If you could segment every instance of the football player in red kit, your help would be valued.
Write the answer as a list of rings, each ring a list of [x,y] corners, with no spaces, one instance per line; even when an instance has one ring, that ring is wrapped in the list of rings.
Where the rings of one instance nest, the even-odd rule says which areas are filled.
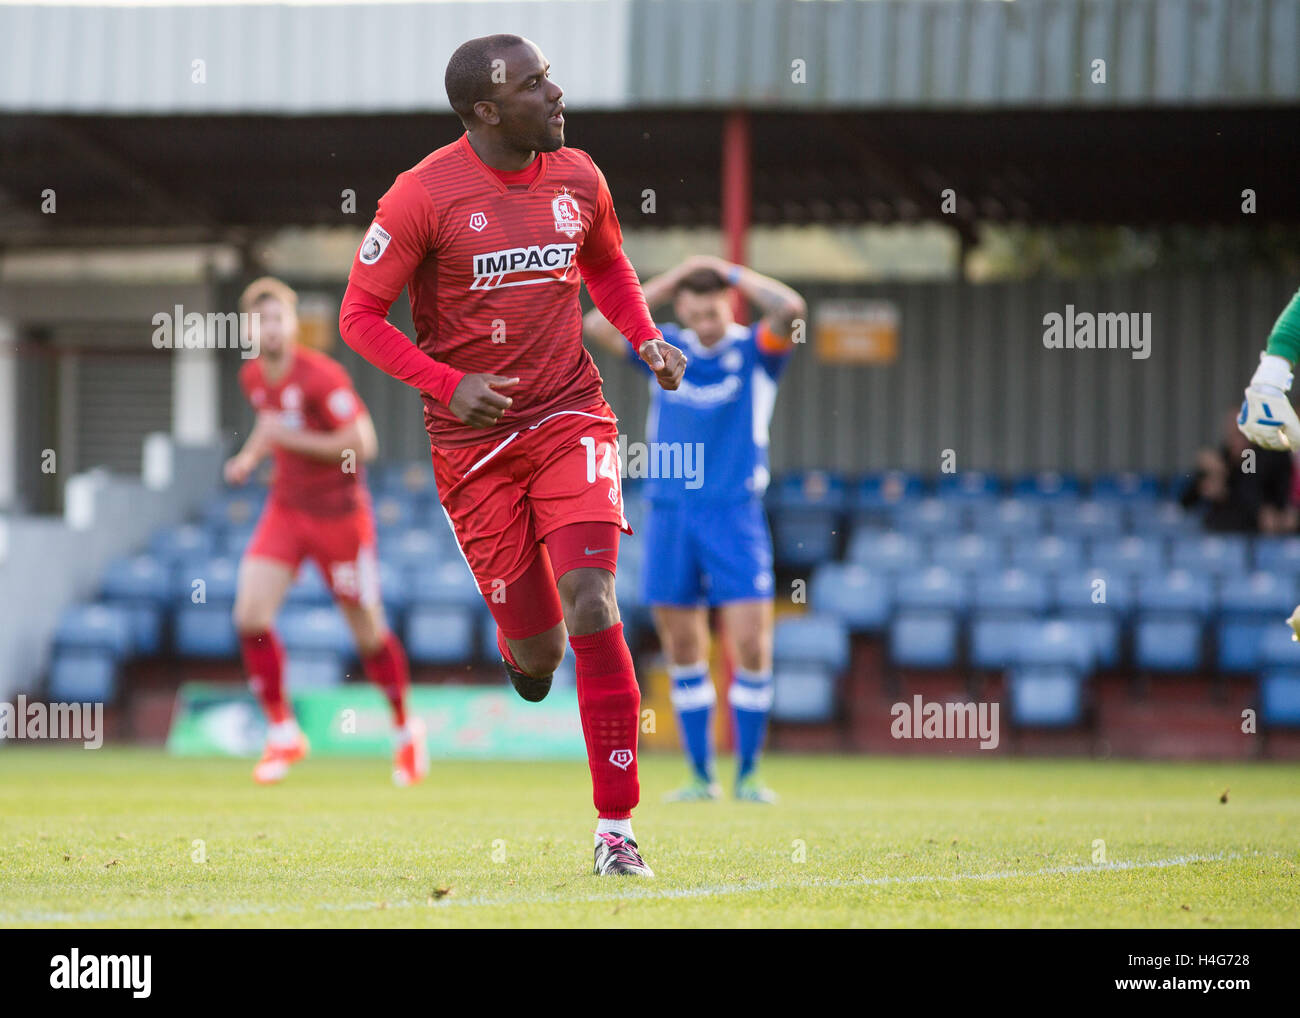
[[[379,594],[373,515],[360,464],[373,458],[378,450],[372,422],[344,370],[326,354],[297,344],[296,294],[280,281],[267,277],[251,283],[240,299],[240,311],[258,315],[260,354],[242,367],[239,383],[257,414],[256,423],[242,449],[225,464],[226,481],[242,485],[265,456],[274,456],[274,472],[269,499],[240,564],[234,613],[245,669],[269,720],[268,745],[252,776],[261,784],[277,783],[310,748],[295,720],[284,690],[285,654],[272,624],[304,558],[314,559],[354,635],[365,674],[381,689],[391,706],[397,735],[393,779],[399,785],[415,784],[428,772],[423,724],[406,714],[408,667],[403,648],[387,624]]]
[[[564,95],[536,44],[517,36],[497,35],[472,40],[457,48],[446,69],[447,96],[467,131],[399,175],[384,197],[354,259],[340,319],[343,338],[368,360],[422,392],[440,500],[498,628],[498,645],[506,672],[524,700],[542,700],[568,643],[575,655],[577,690],[597,813],[594,872],[651,876],[632,833],[631,812],[638,802],[637,747],[640,695],[613,590],[620,531],[630,533],[623,513],[617,420],[602,396],[600,375],[583,344],[579,281],[585,282],[598,308],[632,344],[668,390],[679,385],[686,358],[655,329],[634,270],[622,250],[622,236],[604,176],[584,151],[564,147]],[[417,345],[385,319],[403,286],[409,290]]]

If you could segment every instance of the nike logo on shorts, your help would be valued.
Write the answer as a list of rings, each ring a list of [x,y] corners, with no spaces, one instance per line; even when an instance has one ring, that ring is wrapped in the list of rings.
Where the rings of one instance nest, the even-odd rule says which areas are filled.
[[[584,554],[589,556],[612,550],[611,548],[589,549],[584,546]]]

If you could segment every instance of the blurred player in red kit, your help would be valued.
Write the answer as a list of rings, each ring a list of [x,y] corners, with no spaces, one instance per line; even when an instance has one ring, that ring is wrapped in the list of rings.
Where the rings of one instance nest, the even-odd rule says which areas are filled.
[[[393,779],[399,786],[417,783],[429,769],[423,723],[406,715],[408,668],[403,648],[387,624],[379,592],[373,515],[360,464],[375,457],[377,444],[372,421],[343,368],[325,354],[297,344],[296,293],[279,280],[265,277],[250,284],[240,299],[240,312],[258,315],[260,352],[241,369],[238,382],[257,414],[256,423],[242,449],[224,465],[226,482],[242,485],[266,455],[274,456],[274,472],[269,500],[240,563],[234,617],[245,667],[270,724],[264,755],[254,769],[254,780],[264,784],[279,782],[308,751],[308,742],[298,727],[284,689],[285,653],[272,624],[304,558],[314,559],[354,635],[364,671],[388,699],[394,716],[396,746]]]
[[[637,747],[640,695],[613,590],[620,531],[630,533],[623,511],[616,417],[603,398],[599,373],[582,343],[580,279],[605,317],[630,341],[667,390],[678,387],[686,360],[654,327],[634,270],[622,250],[622,236],[604,176],[584,151],[564,147],[564,96],[537,45],[516,35],[495,35],[467,41],[451,57],[444,77],[448,97],[466,132],[399,175],[382,200],[354,260],[340,318],[343,338],[373,364],[422,391],[440,501],[495,621],[504,668],[523,699],[542,700],[568,643],[574,650],[579,704],[597,810],[594,872],[652,877],[632,833],[631,812],[638,802]],[[418,340],[415,346],[385,316],[404,286],[408,288]]]

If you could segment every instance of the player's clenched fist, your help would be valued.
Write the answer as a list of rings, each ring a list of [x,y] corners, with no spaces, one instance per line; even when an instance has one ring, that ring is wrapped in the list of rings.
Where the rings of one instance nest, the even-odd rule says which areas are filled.
[[[450,410],[462,423],[475,428],[487,428],[498,422],[512,403],[512,399],[497,390],[515,386],[520,379],[484,373],[465,375],[458,384],[448,405]]]
[[[666,390],[676,390],[680,385],[688,360],[682,351],[663,340],[647,340],[638,350],[639,355],[655,374],[661,387]]]

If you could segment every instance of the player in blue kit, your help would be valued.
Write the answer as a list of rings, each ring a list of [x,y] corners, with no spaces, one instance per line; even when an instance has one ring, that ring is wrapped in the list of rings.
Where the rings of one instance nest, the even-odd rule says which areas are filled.
[[[728,699],[734,712],[738,765],[735,794],[741,800],[772,803],[776,796],[759,782],[756,769],[772,700],[773,552],[761,499],[768,482],[768,431],[779,379],[792,351],[794,326],[806,318],[806,304],[798,293],[776,280],[718,258],[697,255],[643,285],[650,309],[671,299],[678,323],[657,323],[666,340],[687,353],[686,373],[677,391],[652,391],[645,452],[652,465],[646,485],[648,508],[644,529],[647,567],[643,573],[645,600],[650,604],[672,676],[672,697],[692,771],[692,782],[669,797],[677,802],[719,799],[721,792],[714,771],[710,721],[717,694],[708,672],[710,644],[708,608],[716,606],[737,667]],[[597,310],[584,318],[584,335],[620,356],[629,345]],[[730,288],[734,286],[764,313],[757,326],[742,326],[733,319]]]

